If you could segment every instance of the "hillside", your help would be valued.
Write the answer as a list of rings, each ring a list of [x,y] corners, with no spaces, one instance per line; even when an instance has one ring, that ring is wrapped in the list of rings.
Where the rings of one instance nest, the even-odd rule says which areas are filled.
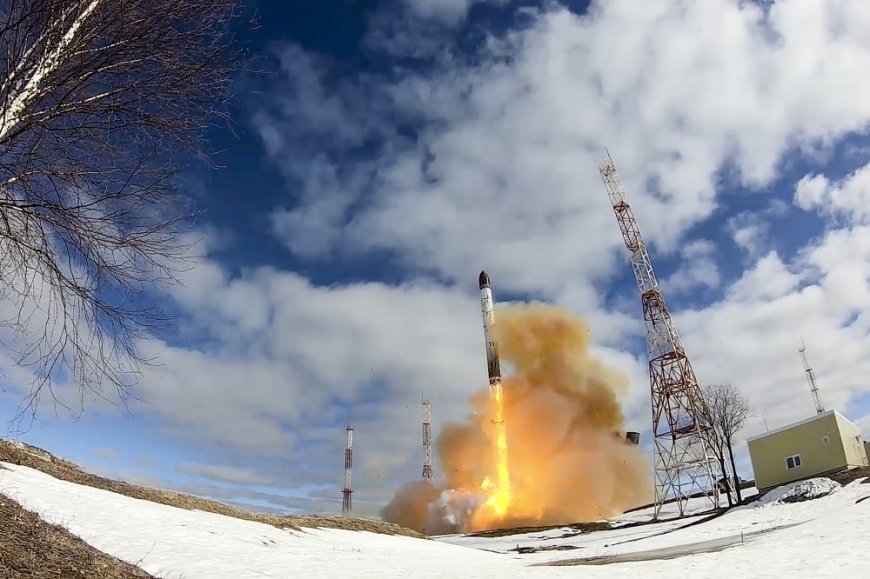
[[[134,565],[103,553],[67,530],[63,525],[50,524],[11,498],[4,495],[0,483],[0,575],[4,578],[71,578],[92,579],[151,578],[152,576]],[[74,464],[39,448],[15,441],[0,439],[0,463],[23,466],[39,471],[59,480],[119,494],[128,497],[187,510],[196,510],[288,529],[313,528],[330,528],[420,537],[418,533],[390,523],[349,517],[283,516],[255,513],[204,498],[117,481],[86,472]],[[0,481],[7,468],[0,464]]]
[[[394,524],[375,520],[346,517],[312,516],[283,516],[252,512],[212,500],[177,492],[157,489],[110,479],[86,472],[73,463],[53,455],[45,450],[15,441],[0,439],[0,462],[24,466],[38,470],[58,479],[120,494],[129,497],[189,510],[193,509],[271,525],[281,528],[332,528],[388,534],[404,535],[412,537],[423,538],[421,534]]]
[[[610,520],[610,526],[568,527],[524,532],[508,536],[448,536],[427,540],[373,532],[307,528],[287,529],[250,520],[144,500],[62,480],[31,468],[8,463],[0,473],[0,501],[15,500],[50,524],[59,524],[97,550],[117,558],[115,565],[134,564],[155,577],[192,579],[318,577],[370,577],[389,578],[464,577],[468,579],[503,579],[515,577],[565,578],[578,576],[614,579],[627,577],[668,578],[691,568],[696,577],[720,576],[724,569],[740,577],[870,577],[870,561],[863,555],[862,538],[870,532],[870,486],[857,480],[844,487],[822,478],[804,482],[800,488],[782,488],[755,502],[714,517],[693,514],[683,519],[648,523],[651,512],[635,512]],[[120,577],[126,575],[55,573],[36,577]],[[693,513],[706,509],[703,504],[689,502]]]
[[[47,523],[35,514],[24,509],[16,502],[0,493],[0,577],[7,579],[31,578],[45,579],[61,577],[67,579],[150,579],[154,577],[133,565],[99,551],[61,526]],[[0,466],[0,478],[4,468]]]

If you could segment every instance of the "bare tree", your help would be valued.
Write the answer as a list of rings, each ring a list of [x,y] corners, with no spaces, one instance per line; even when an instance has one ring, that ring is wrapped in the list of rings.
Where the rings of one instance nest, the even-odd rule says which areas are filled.
[[[726,484],[729,478],[726,473],[725,462],[725,450],[727,450],[731,465],[733,488],[738,502],[742,500],[741,491],[733,453],[733,437],[741,430],[751,413],[751,408],[745,397],[731,384],[717,384],[702,386],[702,394],[705,404],[704,410],[707,420],[712,425],[711,438]],[[731,493],[729,488],[728,498],[730,507],[732,504]]]
[[[247,61],[235,42],[232,29],[241,13],[234,0],[0,0],[0,333],[7,369],[26,370],[31,381],[25,407],[35,410],[41,394],[49,391],[55,404],[65,404],[55,389],[65,388],[83,399],[89,393],[125,400],[143,365],[152,359],[143,353],[140,341],[172,316],[159,307],[158,291],[188,265],[183,228],[195,213],[180,184],[179,172],[192,160],[208,161],[204,130],[228,119],[229,89],[234,75]]]
[[[715,426],[716,422],[713,415],[711,400],[715,395],[715,386],[705,385],[701,389],[704,406],[702,406],[702,413],[704,416],[704,422],[712,426],[707,433],[707,438],[709,442],[716,459],[719,464],[729,508],[733,506],[733,490],[730,482],[726,465],[725,451],[726,447],[724,439],[721,435],[721,431]]]

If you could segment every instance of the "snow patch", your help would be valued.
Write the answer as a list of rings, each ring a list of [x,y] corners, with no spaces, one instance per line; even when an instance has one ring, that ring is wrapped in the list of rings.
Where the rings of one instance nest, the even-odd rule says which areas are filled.
[[[819,477],[792,483],[778,487],[769,492],[759,500],[759,506],[778,505],[782,504],[806,501],[826,496],[842,487],[840,484],[826,477]]]
[[[684,526],[694,517],[578,534],[565,527],[504,537],[454,536],[431,540],[331,529],[284,530],[259,523],[198,511],[188,511],[59,480],[39,471],[1,462],[8,470],[0,471],[0,500],[7,495],[47,521],[61,524],[96,548],[137,565],[156,576],[168,579],[252,579],[298,577],[319,579],[376,577],[380,579],[440,579],[447,576],[470,579],[619,579],[642,576],[646,579],[669,579],[685,573],[688,567],[696,577],[719,577],[725,568],[733,575],[752,579],[870,577],[870,560],[862,549],[862,538],[870,535],[867,503],[854,504],[869,493],[865,485],[849,485],[831,493],[832,481],[805,481],[774,490],[766,500],[780,498],[799,485],[830,494],[817,500],[771,508],[739,507],[693,527]],[[723,545],[744,533],[753,538],[726,550],[708,549],[687,556],[640,562],[619,562],[585,567],[537,565],[581,558],[625,557],[634,552],[641,558],[664,549],[683,552],[720,540]],[[615,518],[614,523],[651,518],[652,511]]]

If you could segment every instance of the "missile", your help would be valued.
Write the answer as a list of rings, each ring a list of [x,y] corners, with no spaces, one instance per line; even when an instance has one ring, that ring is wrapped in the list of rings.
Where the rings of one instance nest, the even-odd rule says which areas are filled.
[[[490,283],[490,279],[485,271],[481,271],[479,277],[479,284],[481,299],[481,306],[483,319],[490,392],[491,395],[501,394],[501,376],[497,343],[494,338],[493,333],[495,324],[494,315],[494,305]]]

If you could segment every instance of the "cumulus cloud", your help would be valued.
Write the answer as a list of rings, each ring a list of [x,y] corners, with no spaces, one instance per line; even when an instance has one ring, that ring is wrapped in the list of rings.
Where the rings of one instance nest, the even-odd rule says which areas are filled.
[[[687,5],[659,0],[638,9],[632,1],[597,3],[586,17],[554,5],[536,12],[530,26],[487,41],[470,62],[454,61],[433,71],[349,80],[346,86],[365,86],[370,100],[391,103],[388,115],[425,121],[412,140],[400,142],[381,135],[391,145],[375,157],[376,171],[363,162],[367,188],[350,176],[341,191],[353,195],[354,214],[336,218],[317,201],[294,208],[323,243],[308,240],[326,260],[338,251],[389,251],[409,266],[452,280],[469,270],[463,264],[484,262],[514,290],[542,292],[548,297],[579,296],[584,307],[598,306],[591,284],[604,280],[613,270],[613,251],[621,249],[596,169],[606,143],[613,152],[647,240],[667,252],[690,226],[709,216],[715,207],[716,173],[726,162],[734,164],[739,181],[750,187],[763,187],[775,177],[777,164],[787,151],[813,148],[866,127],[870,106],[861,96],[865,80],[849,72],[870,57],[858,22],[866,8],[858,4],[779,3],[768,6],[722,0]],[[320,115],[318,102],[284,103],[294,117]],[[846,78],[854,90],[840,90]],[[270,124],[284,118],[273,111]],[[362,126],[374,126],[371,115]],[[740,238],[749,245],[748,230]]]
[[[834,219],[846,220],[854,223],[867,224],[870,220],[870,164],[866,164],[839,181],[831,181],[826,176],[819,174],[806,175],[797,184],[794,197],[795,203],[804,210],[815,211]]]
[[[679,294],[698,287],[714,288],[719,286],[721,279],[719,268],[715,258],[716,246],[710,240],[698,239],[684,245],[680,250],[681,266],[669,277],[661,281],[662,288],[668,295]]]
[[[832,230],[817,242],[809,244],[791,263],[785,263],[775,254],[770,254],[756,262],[731,289],[725,299],[699,310],[678,312],[677,318],[700,379],[705,382],[733,382],[748,396],[756,409],[754,421],[746,430],[748,436],[762,431],[762,411],[772,429],[812,414],[813,406],[797,350],[803,338],[820,384],[822,398],[827,407],[846,412],[868,390],[861,376],[870,368],[864,352],[870,345],[870,320],[865,314],[870,294],[870,229],[862,227],[849,230]]]
[[[147,344],[149,352],[159,356],[159,365],[147,369],[140,384],[142,404],[133,404],[133,411],[159,419],[167,433],[220,455],[228,448],[250,458],[230,468],[185,464],[184,472],[236,484],[264,484],[267,480],[288,487],[340,483],[345,421],[351,419],[358,432],[355,440],[360,509],[370,500],[373,514],[392,491],[388,481],[420,469],[420,395],[432,399],[434,427],[461,414],[467,396],[487,382],[475,275],[464,288],[451,289],[424,281],[391,286],[380,283],[362,283],[340,286],[315,286],[299,275],[263,267],[235,278],[213,261],[205,260],[187,276],[176,297],[189,316],[187,333],[199,333],[206,338],[195,346],[154,341]]]

